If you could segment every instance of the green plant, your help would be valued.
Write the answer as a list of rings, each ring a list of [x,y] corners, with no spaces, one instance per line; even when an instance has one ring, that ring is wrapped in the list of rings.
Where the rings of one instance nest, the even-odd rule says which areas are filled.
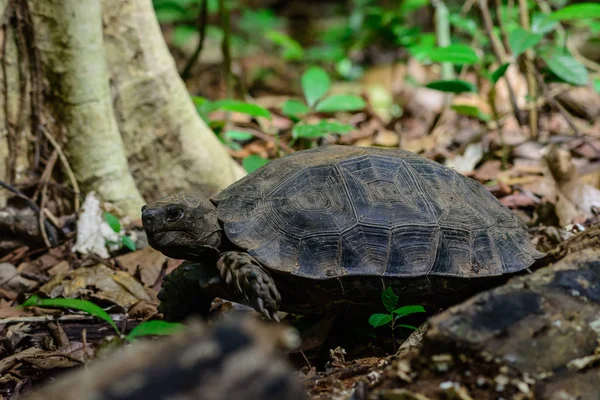
[[[124,336],[119,329],[108,313],[96,304],[85,300],[61,298],[47,299],[43,299],[36,295],[32,295],[20,307],[60,307],[82,311],[106,321],[115,331],[119,338],[125,340],[132,341],[138,337],[160,335],[169,335],[183,328],[182,324],[157,320],[143,322],[130,331],[128,335]]]
[[[320,120],[319,122],[311,124],[305,123],[301,120],[311,112],[330,113],[342,111],[354,111],[362,109],[367,105],[361,97],[353,95],[335,95],[325,96],[330,89],[331,85],[331,81],[329,76],[325,70],[316,66],[307,69],[303,74],[301,78],[301,84],[305,101],[295,100],[288,100],[282,106],[282,112],[286,115],[294,120],[295,124],[292,130],[292,135],[294,139],[303,138],[315,138],[322,137],[330,133],[344,134],[349,132],[354,128],[353,126],[333,121]]]
[[[371,315],[368,321],[370,325],[376,328],[386,325],[391,328],[393,342],[395,352],[395,345],[394,330],[401,327],[407,329],[416,330],[418,327],[406,324],[397,324],[398,320],[406,316],[417,313],[424,313],[425,309],[421,306],[415,305],[396,308],[400,297],[396,295],[391,287],[387,287],[382,293],[381,297],[383,305],[387,311],[387,313],[376,313]]]
[[[104,212],[103,216],[105,220],[112,230],[119,235],[119,242],[115,243],[125,247],[131,251],[136,251],[136,245],[134,241],[129,236],[121,234],[121,226],[119,218],[112,214],[108,212]],[[107,244],[114,244],[111,242],[107,242]]]
[[[242,149],[239,142],[244,142],[253,138],[252,133],[239,130],[225,130],[226,120],[211,120],[209,117],[210,113],[220,110],[225,111],[235,112],[248,115],[256,118],[261,117],[271,121],[272,118],[271,113],[266,109],[257,105],[235,100],[227,99],[216,101],[211,101],[203,97],[196,96],[192,96],[193,101],[199,114],[203,119],[215,133],[220,141],[231,149],[236,150]],[[242,160],[242,165],[249,174],[270,161],[257,155],[251,155]]]

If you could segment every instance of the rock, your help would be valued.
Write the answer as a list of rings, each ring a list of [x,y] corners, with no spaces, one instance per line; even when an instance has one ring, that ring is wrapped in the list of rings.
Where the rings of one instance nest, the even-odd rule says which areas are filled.
[[[0,288],[4,288],[18,293],[26,292],[31,290],[37,286],[36,282],[22,277],[14,265],[9,263],[0,263]]]
[[[29,400],[69,400],[94,399],[98,400],[167,399],[190,400],[194,399],[215,400],[235,399],[240,400],[260,399],[265,400],[298,400],[307,398],[279,353],[282,349],[296,346],[296,335],[290,335],[290,330],[282,325],[268,326],[252,318],[221,320],[210,328],[198,322],[192,322],[188,329],[162,340],[146,340],[118,350],[106,358],[92,362],[87,368],[71,372],[45,387],[41,388],[25,398]]]
[[[600,337],[600,249],[587,249],[569,255],[551,267],[544,268],[530,275],[512,279],[505,285],[480,294],[461,304],[451,308],[431,319],[429,329],[424,340],[423,354],[435,354],[441,351],[448,352],[505,366],[514,375],[530,376],[537,381],[535,387],[536,399],[596,399],[600,385],[600,368],[595,358]]]

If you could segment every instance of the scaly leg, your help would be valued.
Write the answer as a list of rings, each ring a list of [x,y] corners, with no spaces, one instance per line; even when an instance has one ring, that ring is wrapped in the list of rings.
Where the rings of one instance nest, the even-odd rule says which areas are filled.
[[[250,306],[268,318],[279,321],[277,313],[280,302],[280,294],[273,280],[268,272],[253,257],[246,253],[234,251],[230,251],[221,254],[221,256],[217,263],[217,267],[222,277],[236,295],[240,297],[240,301],[246,305]]]

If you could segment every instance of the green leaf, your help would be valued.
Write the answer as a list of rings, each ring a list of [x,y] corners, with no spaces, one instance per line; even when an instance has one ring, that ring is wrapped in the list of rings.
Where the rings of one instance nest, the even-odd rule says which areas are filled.
[[[473,48],[469,46],[461,44],[455,44],[445,47],[437,47],[426,49],[424,50],[424,54],[433,62],[448,62],[461,65],[468,65],[478,63],[480,60]]]
[[[329,90],[331,84],[330,79],[326,71],[319,67],[313,66],[304,72],[301,78],[301,83],[304,95],[307,102],[310,107],[313,107],[318,100]]]
[[[257,105],[235,100],[226,99],[215,102],[213,106],[215,110],[217,109],[241,113],[256,117],[264,117],[271,120],[271,113],[266,109]]]
[[[550,19],[548,19],[547,15],[542,13],[537,13],[532,16],[531,32],[535,34],[540,34],[544,35],[549,33],[554,30],[558,22]]]
[[[405,306],[398,308],[393,311],[394,314],[398,315],[398,317],[401,317],[417,313],[426,313],[425,309],[421,306],[415,305],[411,306]]]
[[[247,173],[251,173],[265,165],[270,161],[258,155],[252,154],[243,159],[242,164]]]
[[[177,323],[173,323],[165,321],[157,320],[147,321],[138,325],[132,329],[126,337],[126,340],[131,341],[136,338],[144,336],[161,335],[170,335],[179,331],[183,329],[184,325]]]
[[[35,306],[40,307],[61,307],[78,310],[86,312],[103,320],[110,324],[117,333],[120,334],[119,330],[109,314],[100,307],[95,304],[85,300],[60,298],[50,299],[42,299],[35,295],[33,295],[20,306],[25,307]]]
[[[181,25],[177,25],[173,30],[172,42],[176,47],[180,48],[184,48],[187,43],[193,38],[199,35],[197,27],[192,26],[183,24]]]
[[[535,34],[521,28],[517,28],[510,33],[508,38],[509,44],[515,58],[536,45],[542,40],[543,36],[542,34]]]
[[[301,101],[297,100],[290,99],[285,102],[282,107],[282,111],[285,115],[290,116],[298,116],[306,114],[310,111],[309,107]]]
[[[493,84],[497,83],[500,78],[504,76],[510,64],[508,63],[504,63],[506,64],[503,64],[494,71],[492,73],[490,77],[490,78]]]
[[[342,134],[347,133],[354,129],[354,127],[350,125],[342,124],[335,122],[322,121],[318,123],[314,124],[296,124],[292,131],[293,138],[313,138],[322,137],[332,133]]]
[[[484,122],[488,122],[491,118],[488,114],[482,112],[478,107],[470,105],[465,105],[457,104],[450,107],[458,113],[465,116],[477,118]]]
[[[366,103],[361,97],[353,95],[332,95],[321,100],[315,107],[316,111],[323,112],[353,111],[363,109],[366,105]]]
[[[395,328],[399,328],[400,327],[413,330],[417,330],[418,328],[414,326],[405,324],[399,324],[395,326]]]
[[[594,18],[600,18],[600,4],[590,2],[588,3],[573,4],[556,11],[549,15],[547,19],[554,20],[576,20]]]
[[[575,59],[568,55],[555,54],[547,58],[543,58],[549,68],[556,76],[565,81],[574,85],[583,86],[588,84],[588,72],[585,66]]]
[[[431,2],[428,0],[403,0],[401,5],[400,7],[400,11],[402,14],[406,14],[419,9],[429,4]]]
[[[243,131],[234,130],[230,130],[225,132],[224,137],[228,140],[246,141],[252,139],[254,136],[250,133]]]
[[[444,92],[458,93],[469,92],[477,92],[477,88],[471,83],[466,81],[460,80],[440,80],[438,81],[431,82],[425,86],[431,89],[438,90]]]
[[[391,322],[393,318],[392,315],[388,314],[374,314],[369,317],[369,324],[375,328],[385,325]]]
[[[128,236],[122,236],[121,239],[122,244],[131,251],[136,251],[136,245],[134,241]]]
[[[593,81],[593,86],[596,91],[596,92],[600,93],[600,78],[595,78]]]
[[[108,212],[104,212],[103,215],[105,220],[114,232],[119,233],[121,230],[121,226],[119,218],[112,214]]]
[[[397,304],[399,297],[394,293],[392,288],[388,286],[382,293],[382,302],[385,308],[391,313],[392,313]]]
[[[266,38],[268,39],[277,45],[281,46],[283,50],[282,55],[284,59],[292,61],[297,60],[301,60],[304,56],[304,50],[300,44],[296,41],[287,35],[283,33],[276,31],[271,31],[266,34]]]

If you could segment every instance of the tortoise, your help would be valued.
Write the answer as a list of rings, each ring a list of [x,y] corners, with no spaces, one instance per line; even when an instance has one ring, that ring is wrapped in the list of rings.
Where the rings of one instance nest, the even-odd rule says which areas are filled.
[[[177,320],[192,312],[206,315],[213,299],[218,297],[250,306],[269,318],[278,319],[277,311],[305,314],[343,313],[366,314],[380,310],[381,291],[390,286],[403,302],[433,307],[444,307],[459,302],[489,286],[500,284],[510,276],[522,272],[543,256],[531,243],[526,226],[515,214],[505,207],[481,184],[438,163],[402,149],[389,149],[331,145],[297,152],[271,162],[226,188],[211,199],[192,193],[173,194],[142,208],[142,219],[149,245],[169,257],[189,260],[165,278],[159,297],[165,318]]]

